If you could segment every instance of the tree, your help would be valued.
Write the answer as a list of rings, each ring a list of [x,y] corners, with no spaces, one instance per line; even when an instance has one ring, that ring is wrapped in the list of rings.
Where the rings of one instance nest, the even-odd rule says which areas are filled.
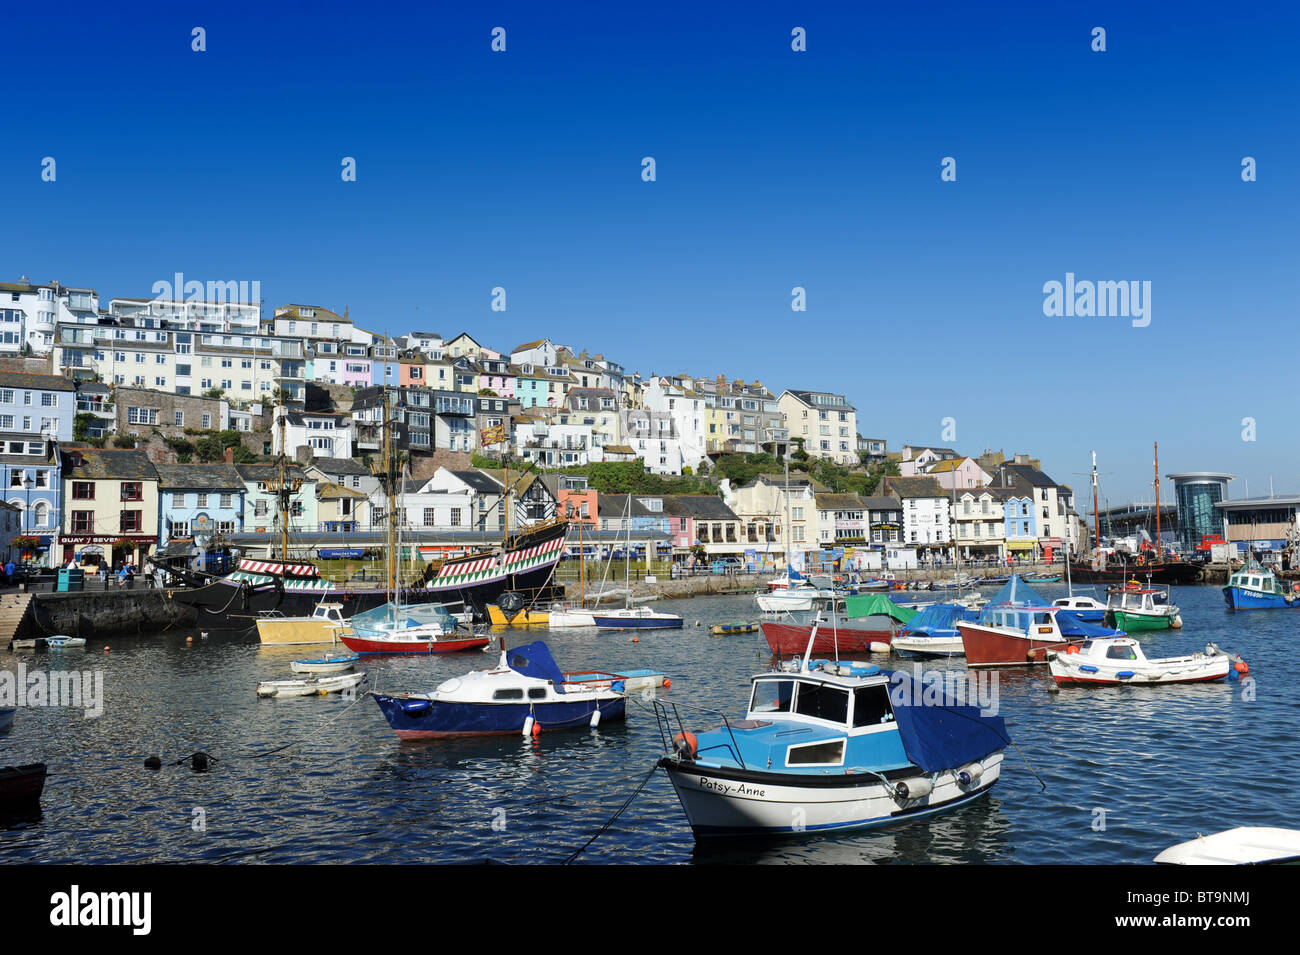
[[[215,399],[218,399],[224,396],[224,389],[218,388],[212,388],[204,393],[203,397]]]
[[[136,439],[127,434],[118,434],[113,436],[113,445],[118,448],[125,449],[133,449],[136,445]]]
[[[85,441],[88,437],[88,428],[91,422],[95,421],[95,416],[89,412],[79,412],[74,416],[73,427],[73,437],[75,441]]]
[[[805,439],[801,437],[795,439],[798,448],[790,455],[792,468],[805,471],[809,470],[810,455],[805,449]]]

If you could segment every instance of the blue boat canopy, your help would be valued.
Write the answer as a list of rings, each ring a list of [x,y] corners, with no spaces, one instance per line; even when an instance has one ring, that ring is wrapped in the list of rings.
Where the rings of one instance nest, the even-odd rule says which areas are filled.
[[[900,670],[890,673],[890,694],[897,726],[904,749],[909,759],[926,773],[955,768],[983,758],[1006,747],[1010,742],[1003,718],[995,716],[982,716],[978,707],[961,704],[937,687],[922,685]]]
[[[1056,613],[1056,622],[1062,634],[1068,637],[1098,638],[1113,637],[1122,632],[1118,630],[1093,623],[1083,621],[1075,611],[1063,611]]]
[[[987,605],[989,609],[998,608],[1036,606],[1050,606],[1050,603],[1034,590],[1018,575],[1013,575],[1008,583],[1003,586]]]
[[[928,636],[941,635],[950,636],[956,633],[955,625],[957,621],[973,621],[978,617],[977,613],[957,604],[947,604],[941,603],[925,607],[907,623],[902,632]]]
[[[526,677],[551,681],[557,693],[562,693],[563,675],[550,653],[549,649],[543,641],[535,642],[507,650],[507,661],[509,668]]]

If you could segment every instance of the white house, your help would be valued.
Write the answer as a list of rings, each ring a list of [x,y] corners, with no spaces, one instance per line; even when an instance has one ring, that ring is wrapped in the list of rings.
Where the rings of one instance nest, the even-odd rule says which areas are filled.
[[[353,421],[349,416],[318,412],[292,411],[278,406],[274,412],[272,427],[272,450],[275,455],[281,453],[280,437],[281,431],[280,425],[281,417],[285,417],[285,454],[292,457],[300,447],[309,447],[316,457],[351,458],[353,454]]]

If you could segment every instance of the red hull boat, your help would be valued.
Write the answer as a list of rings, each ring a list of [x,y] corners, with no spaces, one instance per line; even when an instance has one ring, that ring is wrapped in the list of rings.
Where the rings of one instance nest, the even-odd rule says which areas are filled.
[[[1004,666],[1021,666],[1046,663],[1046,651],[1053,649],[1062,649],[1069,641],[1062,637],[1054,626],[1042,627],[1045,633],[1038,637],[994,627],[988,627],[973,623],[958,622],[956,626],[962,638],[967,664],[971,667]]]
[[[815,654],[853,653],[888,652],[893,633],[891,629],[872,629],[849,627],[830,628],[827,624],[821,624],[811,650]],[[765,637],[773,653],[778,655],[805,654],[813,627],[807,626],[763,622],[761,626]]]
[[[395,640],[373,639],[354,636],[340,636],[341,641],[352,651],[363,654],[419,654],[423,655],[481,649],[490,643],[490,638],[486,636],[469,636],[462,638],[447,638],[416,640]]]

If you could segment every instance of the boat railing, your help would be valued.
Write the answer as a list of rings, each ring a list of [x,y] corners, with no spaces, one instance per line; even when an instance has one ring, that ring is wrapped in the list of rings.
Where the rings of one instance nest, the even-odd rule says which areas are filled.
[[[684,707],[701,714],[719,718],[726,729],[730,738],[735,757],[742,769],[747,769],[732,727],[725,714],[720,711],[689,703],[656,699],[651,702],[665,751],[668,755],[677,755],[672,741],[676,736],[687,732],[681,718],[679,708]]]

